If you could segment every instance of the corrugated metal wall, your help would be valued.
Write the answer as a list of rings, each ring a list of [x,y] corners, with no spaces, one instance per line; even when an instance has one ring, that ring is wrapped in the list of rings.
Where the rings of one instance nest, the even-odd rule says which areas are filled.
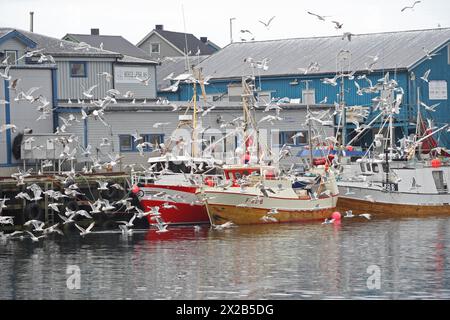
[[[143,158],[136,152],[120,152],[119,139],[119,135],[132,135],[137,130],[139,134],[163,134],[166,142],[174,132],[178,123],[179,116],[185,112],[107,112],[104,118],[111,127],[107,127],[99,121],[93,119],[89,119],[87,128],[88,138],[88,142],[92,147],[92,154],[103,160],[108,160],[108,153],[120,153],[124,158],[121,165],[135,163],[145,164],[150,154],[148,151]],[[260,123],[261,132],[267,129],[267,133],[261,133],[268,138],[267,143],[271,143],[270,130],[276,128],[273,134],[274,137],[278,137],[279,132],[288,131],[297,131],[307,130],[305,123],[306,110],[304,108],[297,110],[284,110],[282,113],[283,121],[276,122],[274,126],[267,122]],[[199,127],[201,122],[203,128],[209,128],[204,138],[211,135],[216,135],[210,129],[216,129],[223,133],[226,129],[220,129],[220,122],[217,121],[219,117],[224,121],[230,121],[242,115],[242,110],[213,110],[207,115],[199,120]],[[79,140],[83,142],[84,130],[83,123],[79,123],[74,126],[69,128],[68,131],[79,136]],[[333,134],[333,128],[329,127],[325,127],[320,133],[328,136]],[[108,138],[112,142],[112,146],[101,146],[102,138]],[[260,110],[256,116],[257,122],[263,117],[272,113],[264,113]],[[153,128],[153,125],[158,122],[169,122],[169,124],[158,128]],[[280,141],[274,141],[275,144]]]
[[[134,98],[139,99],[156,99],[156,66],[152,65],[145,65],[123,64],[115,64],[114,67],[114,73],[117,77],[117,68],[125,69],[130,71],[137,70],[145,69],[148,74],[150,78],[148,85],[145,85],[137,81],[137,79],[135,83],[125,83],[117,82],[117,78],[115,78],[115,89],[119,90],[123,95],[128,91],[134,92]]]
[[[31,104],[27,101],[14,101],[18,93],[22,91],[27,92],[31,87],[36,87],[40,88],[32,95],[36,97],[40,95],[46,98],[50,102],[50,106],[52,106],[52,87],[51,70],[25,69],[11,69],[10,73],[13,79],[18,78],[22,80],[18,83],[16,91],[10,89],[10,94],[11,100],[10,104],[11,112],[11,122],[17,126],[19,131],[23,131],[25,127],[32,129],[34,133],[53,133],[53,118],[51,113],[47,119],[36,121],[37,119],[42,113],[36,110],[37,106],[42,104],[37,102]],[[18,133],[12,135],[12,142],[17,134]],[[13,162],[18,162],[13,157]]]
[[[6,139],[6,133],[4,132],[0,132],[0,164],[4,164],[7,162]],[[5,114],[6,104],[0,104],[0,126],[4,124],[5,124]],[[3,79],[0,79],[0,100],[5,100],[4,81]]]
[[[450,73],[449,46],[446,46],[441,50],[430,60],[426,60],[414,69],[412,70],[416,76],[416,81],[411,83],[411,93],[415,103],[417,96],[417,87],[420,87],[420,100],[429,106],[440,103],[435,112],[427,111],[422,107],[422,115],[430,118],[435,121],[435,125],[439,127],[445,124],[449,124],[450,122]],[[420,79],[428,69],[432,69],[429,76],[429,81],[438,80],[443,80],[447,81],[447,100],[430,100],[429,93],[429,84]],[[439,134],[441,142],[449,148],[450,148],[450,132],[444,131]],[[416,117],[416,108],[413,116]]]
[[[105,81],[105,77],[99,76],[99,73],[106,72],[112,75],[112,63],[114,60],[107,61],[98,59],[89,59],[85,60],[77,58],[71,59],[64,59],[58,58],[57,63],[58,69],[57,73],[58,91],[58,99],[88,99],[82,94],[84,90],[81,85],[82,85],[87,89],[94,85],[99,85],[92,92],[94,95],[94,99],[97,99],[105,97],[107,90],[112,89],[114,83]],[[87,71],[87,77],[83,78],[73,77],[70,76],[70,61],[86,61]]]

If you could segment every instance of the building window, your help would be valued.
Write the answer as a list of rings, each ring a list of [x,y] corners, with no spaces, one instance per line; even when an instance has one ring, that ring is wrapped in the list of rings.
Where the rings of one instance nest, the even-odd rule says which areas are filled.
[[[315,90],[302,90],[302,98],[303,104],[308,105],[314,105],[316,104],[315,95]]]
[[[432,80],[434,81],[429,81],[429,99],[432,100],[447,100],[448,98],[447,81],[443,80]]]
[[[308,142],[308,131],[287,131],[283,132],[280,132],[280,145],[282,145],[286,144],[292,146],[299,146],[306,145]]]
[[[130,135],[120,135],[119,138],[119,143],[120,151],[133,151],[133,143],[132,136]]]
[[[164,134],[141,134],[140,136],[144,139],[134,142],[134,138],[130,135],[119,135],[119,147],[121,152],[138,152],[137,145],[146,142],[151,143],[155,147],[162,143],[164,139]],[[146,146],[142,149],[145,151],[151,151],[154,149],[150,146]]]
[[[151,43],[150,48],[150,53],[153,54],[159,54],[160,52],[160,43]]]
[[[159,144],[163,143],[164,135],[162,134],[144,134],[146,135],[141,135],[143,138],[143,142],[147,142],[151,144],[155,147],[158,147]],[[148,151],[154,150],[150,147],[147,147],[143,150]]]
[[[70,77],[87,77],[87,66],[86,62],[70,62]]]
[[[7,59],[7,64],[13,65],[17,64],[17,51],[13,50],[5,50],[4,60],[5,59]]]

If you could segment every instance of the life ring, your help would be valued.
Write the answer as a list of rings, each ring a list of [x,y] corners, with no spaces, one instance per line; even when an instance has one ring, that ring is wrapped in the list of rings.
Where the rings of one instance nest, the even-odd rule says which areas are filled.
[[[30,220],[34,220],[43,221],[44,217],[44,212],[42,208],[36,203],[29,203],[25,208],[25,220],[29,221]]]

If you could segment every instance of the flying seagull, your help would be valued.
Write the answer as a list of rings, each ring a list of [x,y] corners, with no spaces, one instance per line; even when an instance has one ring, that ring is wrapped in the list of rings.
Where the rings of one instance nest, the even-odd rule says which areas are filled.
[[[430,74],[431,70],[432,69],[428,69],[421,78],[422,80],[428,83],[429,82],[428,78]]]
[[[325,18],[329,17],[327,16],[322,16],[308,11],[307,13],[316,17],[320,20],[323,21],[325,21]]]
[[[413,9],[415,6],[416,5],[422,2],[420,1],[415,1],[411,6],[407,6],[401,9],[401,12],[403,12],[408,9]]]
[[[275,17],[274,15],[272,18],[270,18],[268,22],[266,22],[259,20],[259,22],[263,24],[266,28],[269,28],[269,26],[272,21]]]
[[[331,22],[335,24],[335,28],[337,29],[341,29],[343,27],[343,23],[341,23],[337,21],[333,21]]]

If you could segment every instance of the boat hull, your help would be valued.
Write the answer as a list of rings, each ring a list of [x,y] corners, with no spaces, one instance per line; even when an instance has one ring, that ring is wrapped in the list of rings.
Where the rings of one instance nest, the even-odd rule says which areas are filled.
[[[211,189],[205,192],[207,201],[206,202],[207,210],[211,224],[216,225],[220,225],[227,222],[231,222],[237,225],[264,224],[288,223],[314,221],[329,218],[336,209],[337,201],[337,195],[316,199],[296,197],[277,197],[273,196],[267,197],[261,197],[261,201],[256,204],[246,203],[248,199],[255,198],[255,193],[244,194],[232,192],[217,192],[217,190]],[[276,208],[278,213],[269,215],[269,211]],[[266,219],[268,217],[273,219]]]
[[[144,191],[144,195],[140,200],[141,205],[145,211],[152,207],[158,207],[163,221],[172,225],[182,225],[205,224],[209,224],[209,219],[206,207],[200,200],[197,195],[197,187],[166,186],[154,185],[146,185],[141,189]],[[154,195],[162,192],[173,198],[178,196],[180,200],[176,201],[170,200],[166,198],[161,199],[154,196]],[[150,224],[155,222],[150,219],[150,216],[146,216]],[[170,205],[165,209],[164,204]],[[175,208],[171,208],[171,206],[175,206]]]
[[[344,212],[351,209],[353,212],[358,214],[363,213],[370,213],[377,216],[392,217],[401,217],[424,216],[450,215],[450,205],[418,205],[406,204],[373,202],[364,200],[340,197],[338,201],[338,210]]]
[[[357,187],[353,185],[351,188],[352,195],[346,195],[347,186],[340,186],[340,190],[341,194],[338,200],[337,208],[342,212],[351,210],[355,213],[370,213],[377,216],[394,217],[450,215],[450,194],[426,194],[398,192],[385,192],[378,190]]]
[[[275,224],[284,223],[295,223],[322,220],[329,218],[336,209],[337,208],[330,208],[315,210],[302,210],[290,211],[278,210],[277,214],[272,216],[278,221],[264,221],[263,217],[267,215],[269,209],[253,208],[255,207],[243,208],[234,206],[219,204],[213,205],[208,203],[207,207],[208,213],[212,224],[217,225],[221,225],[227,222],[232,222],[237,225]]]

